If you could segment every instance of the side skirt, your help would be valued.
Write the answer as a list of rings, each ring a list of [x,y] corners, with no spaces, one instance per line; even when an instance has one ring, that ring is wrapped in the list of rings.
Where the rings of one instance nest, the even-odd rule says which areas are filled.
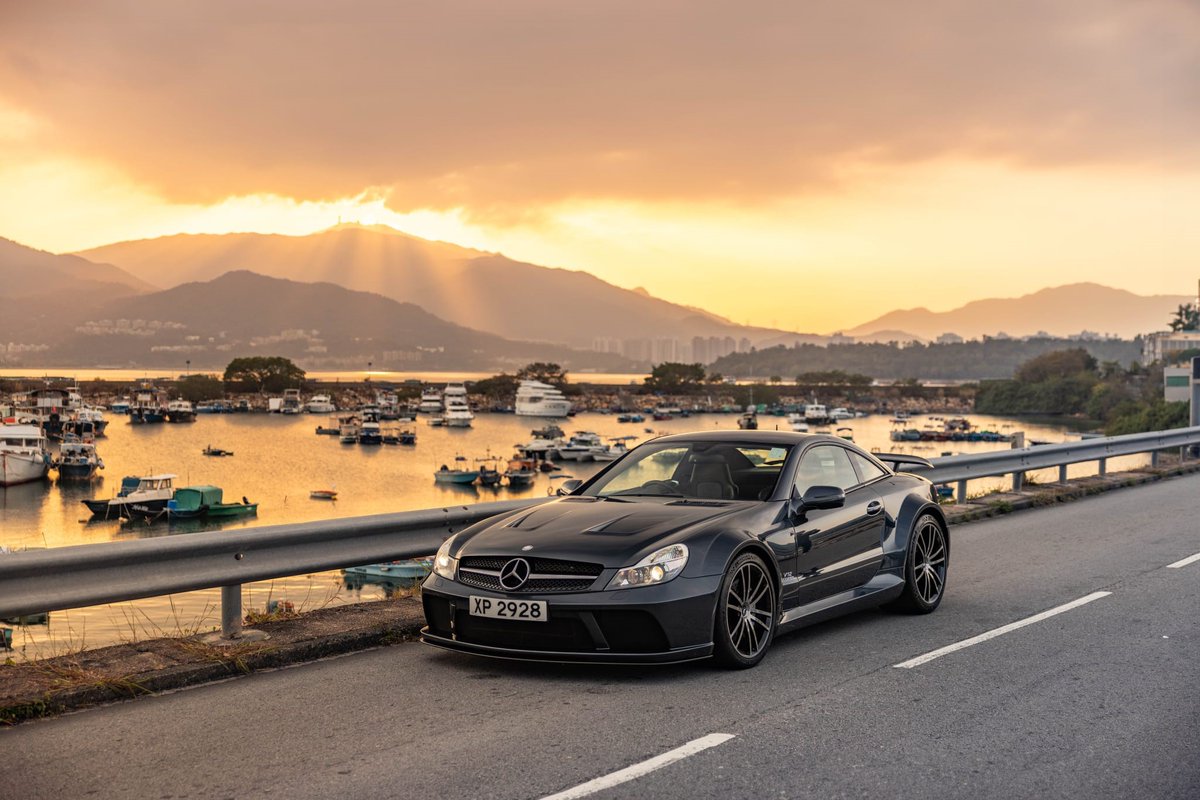
[[[845,614],[878,606],[897,598],[903,592],[904,580],[895,574],[879,573],[867,583],[860,586],[787,611],[781,617],[778,627],[779,632],[797,629]]]

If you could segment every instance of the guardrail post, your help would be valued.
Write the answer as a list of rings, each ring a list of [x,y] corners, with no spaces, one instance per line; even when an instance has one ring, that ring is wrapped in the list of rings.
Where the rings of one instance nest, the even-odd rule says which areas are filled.
[[[1159,463],[1159,451],[1152,451],[1150,455],[1150,467],[1157,467]]]
[[[956,502],[962,504],[967,502],[967,488],[968,480],[958,480],[956,495],[957,493]]]
[[[1067,469],[1067,464],[1063,464],[1058,466],[1058,483],[1064,483],[1068,480]]]
[[[1107,469],[1107,458],[1100,458],[1098,464],[1099,462],[1099,475],[1102,476],[1106,475]]]
[[[242,631],[242,606],[241,597],[242,585],[238,585],[221,587],[221,638],[226,639],[235,639],[240,638]]]
[[[1014,492],[1019,492],[1023,488],[1024,478],[1024,470],[1018,470],[1013,473],[1012,488]],[[1022,449],[1025,445],[1025,436],[1024,432],[1017,432],[1012,435],[1012,440],[1011,449]]]

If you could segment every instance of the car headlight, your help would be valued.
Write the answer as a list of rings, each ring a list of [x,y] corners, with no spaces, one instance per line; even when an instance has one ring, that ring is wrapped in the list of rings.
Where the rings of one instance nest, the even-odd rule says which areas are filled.
[[[436,574],[450,580],[454,580],[459,559],[452,557],[449,553],[453,537],[446,540],[440,547],[435,556],[433,570]]]
[[[624,568],[618,571],[609,584],[607,588],[611,589],[630,588],[664,583],[676,577],[683,569],[688,561],[689,553],[687,546],[682,544],[676,544],[657,550],[633,566]]]

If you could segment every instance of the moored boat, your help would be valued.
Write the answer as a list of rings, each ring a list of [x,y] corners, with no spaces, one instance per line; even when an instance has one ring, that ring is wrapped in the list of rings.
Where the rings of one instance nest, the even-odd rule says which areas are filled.
[[[41,480],[48,474],[52,461],[46,446],[46,439],[41,429],[34,425],[2,424],[0,428],[0,486],[9,486]]]
[[[94,442],[74,439],[63,441],[60,447],[58,458],[54,461],[53,466],[57,471],[60,480],[89,480],[95,476],[98,470],[104,468],[103,462],[98,456]]]
[[[166,505],[173,496],[173,480],[175,476],[170,473],[139,477],[137,486],[126,494],[107,501],[81,501],[91,510],[93,515],[109,519],[117,517],[154,519],[166,513]]]
[[[233,451],[219,448],[215,448],[210,445],[208,445],[201,451],[203,455],[215,457],[226,457],[235,455]]]
[[[310,491],[310,498],[313,499],[335,501],[338,496],[338,492],[333,489],[319,489]]]
[[[534,461],[528,459],[511,459],[508,464],[504,476],[510,488],[523,488],[531,485],[537,474]]]
[[[466,468],[467,459],[460,455],[455,457],[455,465],[453,469],[444,463],[434,474],[435,482],[440,483],[462,485],[473,484],[479,477],[479,470]]]
[[[167,421],[173,423],[178,423],[195,422],[197,417],[193,404],[185,400],[173,400],[168,403],[167,408]]]
[[[565,417],[570,415],[571,405],[559,388],[542,382],[527,380],[520,382],[515,399],[515,411],[516,415],[551,417]]]
[[[305,410],[310,413],[319,414],[324,414],[333,413],[337,410],[329,395],[323,394],[319,394],[313,396],[305,405]]]

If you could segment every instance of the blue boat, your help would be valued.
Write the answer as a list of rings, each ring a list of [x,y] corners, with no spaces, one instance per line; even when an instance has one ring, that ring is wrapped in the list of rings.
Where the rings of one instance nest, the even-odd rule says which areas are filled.
[[[444,464],[434,473],[436,482],[461,485],[473,484],[479,477],[479,470],[468,469],[464,466],[467,459],[460,455],[455,457],[455,465],[453,469]]]

